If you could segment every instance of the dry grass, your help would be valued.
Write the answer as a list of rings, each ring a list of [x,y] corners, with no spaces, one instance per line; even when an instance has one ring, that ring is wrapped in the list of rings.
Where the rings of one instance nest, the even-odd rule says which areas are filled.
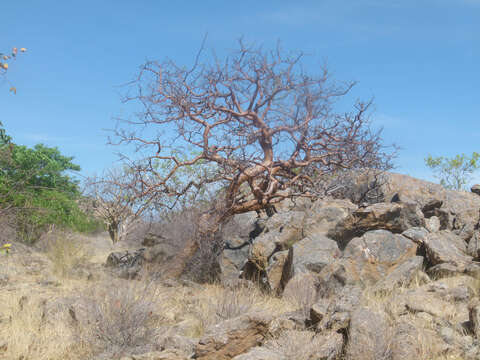
[[[322,347],[323,341],[315,336],[315,332],[309,331],[303,331],[289,330],[282,333],[278,338],[267,341],[265,346],[274,353],[278,354],[279,358],[285,359],[306,360],[314,359],[318,349]]]
[[[73,271],[88,261],[90,255],[85,246],[82,244],[81,239],[71,234],[57,233],[52,236],[46,241],[45,248],[47,257],[52,263],[54,273],[59,276],[64,277],[71,275]]]
[[[45,299],[32,292],[27,295],[16,294],[12,296],[2,297],[2,321],[0,325],[0,342],[6,342],[5,352],[0,352],[0,359],[13,359],[58,360],[62,359],[69,360],[83,359],[88,355],[89,349],[77,341],[74,330],[67,320],[59,314],[54,314],[47,319]]]

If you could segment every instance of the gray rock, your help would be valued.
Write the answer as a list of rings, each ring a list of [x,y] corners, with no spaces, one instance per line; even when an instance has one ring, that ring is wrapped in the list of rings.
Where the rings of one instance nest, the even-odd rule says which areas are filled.
[[[224,284],[238,278],[242,275],[242,270],[248,258],[251,241],[260,234],[263,229],[263,225],[255,212],[249,212],[247,213],[235,215],[231,221],[225,225],[223,231],[225,242],[225,248],[221,254],[219,259],[219,263],[221,271],[221,279]]]
[[[343,336],[335,332],[330,332],[316,335],[313,331],[299,331],[291,330],[283,333],[279,338],[268,341],[264,346],[277,353],[279,359],[304,359],[333,360],[338,359],[342,351],[343,345]]]
[[[341,253],[336,242],[334,240],[330,239],[323,235],[318,234],[314,234],[303,239],[293,245],[293,261],[294,273],[305,272],[309,271],[318,273],[327,265],[331,263],[340,257]]]
[[[468,255],[472,256],[474,260],[480,260],[480,230],[476,230],[469,241],[467,251]]]
[[[425,223],[423,215],[419,208],[416,204],[409,203],[405,204],[395,203],[378,203],[357,210],[343,220],[330,235],[339,242],[340,248],[344,248],[353,237],[362,235],[368,231],[381,229],[390,231],[396,233],[401,233],[410,228],[415,227],[423,227]]]
[[[336,294],[334,300],[329,302],[328,309],[327,309],[322,316],[322,311],[320,304],[320,301],[310,308],[313,309],[315,317],[319,318],[321,314],[323,319],[317,324],[317,329],[320,331],[327,331],[325,330],[337,331],[347,329],[350,323],[351,315],[360,304],[362,295],[362,291],[360,287],[353,285],[347,285]]]
[[[293,275],[293,247],[290,250],[278,252],[272,255],[269,261],[269,264],[266,270],[267,281],[271,291],[276,295],[280,295],[283,291],[286,285],[290,279]]]
[[[458,267],[465,268],[468,263],[472,261],[472,257],[466,255],[467,249],[466,243],[463,239],[447,230],[443,230],[437,233],[431,233],[424,239],[424,243],[426,250],[426,256],[429,262],[433,265],[444,263],[450,263]]]
[[[422,227],[413,227],[403,232],[402,235],[406,237],[414,242],[419,245],[422,245],[423,243],[424,238],[429,234],[428,230]]]
[[[405,237],[399,234],[393,234],[385,230],[376,230],[365,233],[362,237],[352,239],[344,251],[343,259],[351,261],[346,270],[352,274],[357,274],[359,281],[373,283],[383,278],[389,273],[389,269],[403,262],[412,257],[416,256],[417,244]]]
[[[358,359],[388,359],[391,355],[391,346],[393,339],[392,331],[389,327],[385,313],[378,311],[374,311],[368,308],[360,307],[355,310],[352,314],[350,324],[348,331],[348,343],[346,349],[346,355],[345,359],[349,360]]]
[[[381,187],[378,190],[378,198],[384,198],[387,202],[395,196],[402,202],[413,202],[417,204],[423,209],[434,200],[442,203],[441,208],[433,208],[427,217],[434,215],[440,218],[442,229],[458,229],[457,219],[460,219],[475,226],[479,222],[480,214],[478,210],[480,207],[480,198],[478,194],[446,189],[441,185],[418,179],[406,175],[391,173],[385,173],[382,177]],[[357,193],[364,185],[361,181],[357,181]]]
[[[255,347],[250,349],[247,353],[235,356],[232,360],[289,360],[284,356],[280,355],[279,353],[265,347]]]
[[[286,285],[282,297],[286,299],[299,307],[301,311],[308,316],[310,312],[310,308],[315,302],[317,298],[318,277],[316,274],[308,273],[300,273],[295,275]]]
[[[304,235],[307,236],[317,234],[327,235],[335,229],[337,225],[359,207],[347,200],[335,199],[331,200],[327,199],[328,200],[320,200],[315,202],[312,206],[305,219],[304,226]]]
[[[410,284],[414,279],[418,272],[422,270],[424,258],[420,256],[415,256],[399,264],[399,265],[390,269],[387,276],[375,284],[374,288],[376,292],[386,292],[393,291],[396,287]]]
[[[321,322],[329,313],[329,308],[331,304],[330,300],[325,298],[321,298],[314,304],[313,304],[310,310],[310,317],[312,324],[316,325],[317,324]]]

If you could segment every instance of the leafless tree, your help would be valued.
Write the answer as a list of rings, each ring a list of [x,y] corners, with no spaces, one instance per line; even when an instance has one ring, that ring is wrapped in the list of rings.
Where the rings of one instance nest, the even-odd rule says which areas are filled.
[[[218,196],[221,200],[221,210],[208,211],[199,219],[197,241],[192,240],[182,256],[185,260],[197,250],[201,242],[219,230],[219,226],[235,214],[265,209],[286,199],[300,196],[315,197],[325,194],[318,185],[323,184],[322,180],[340,170],[351,169],[384,169],[390,166],[390,153],[382,144],[380,132],[371,129],[369,117],[371,102],[356,102],[350,112],[335,112],[336,101],[348,94],[355,84],[334,82],[325,66],[318,75],[309,75],[302,66],[303,55],[284,52],[279,46],[273,51],[247,46],[240,40],[239,49],[222,61],[216,57],[202,62],[203,50],[199,52],[191,68],[181,67],[171,60],[160,62],[148,62],[141,67],[138,77],[133,83],[126,100],[139,102],[141,110],[134,119],[118,123],[115,144],[135,144],[137,151],[145,155],[140,161],[131,163],[139,176],[135,188],[145,200],[163,193],[170,201],[167,205],[172,206],[179,200],[197,193],[208,187],[219,190]],[[204,164],[211,164],[215,171],[202,171]],[[180,261],[175,274],[182,272],[185,261]],[[194,155],[185,157],[177,155],[188,150]],[[185,171],[196,167],[197,171]]]
[[[126,169],[123,170],[116,169],[112,170],[107,170],[102,177],[94,177],[87,179],[85,192],[91,200],[94,213],[102,219],[107,227],[111,239],[113,243],[123,240],[133,231],[141,216],[147,209],[146,205],[138,206],[138,199],[131,184],[135,182],[135,173]]]

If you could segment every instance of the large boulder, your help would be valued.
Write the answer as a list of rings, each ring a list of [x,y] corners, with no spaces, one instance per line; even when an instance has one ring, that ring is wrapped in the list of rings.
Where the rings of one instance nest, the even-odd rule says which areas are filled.
[[[412,203],[404,203],[400,204],[394,203],[377,203],[364,208],[360,208],[352,213],[339,223],[335,229],[330,235],[338,241],[340,248],[344,248],[353,237],[362,235],[366,232],[372,230],[382,229],[397,233],[401,233],[412,227],[423,227],[425,224],[424,217],[418,206]]]
[[[348,343],[346,349],[345,359],[349,360],[360,359],[390,359],[391,346],[393,339],[392,330],[389,325],[386,314],[381,311],[377,311],[364,307],[358,307],[352,314],[348,331]]]
[[[219,259],[219,263],[221,271],[221,278],[223,282],[228,282],[237,279],[241,276],[243,268],[248,258],[249,250],[249,246],[254,238],[260,234],[263,229],[262,223],[255,212],[250,212],[236,215],[224,226],[223,232],[225,243],[225,248],[221,254]]]
[[[410,284],[415,278],[417,274],[421,271],[423,266],[424,258],[420,256],[415,256],[389,269],[387,275],[377,283],[375,284],[374,289],[377,292],[391,292],[396,288],[400,286],[406,286]]]
[[[326,235],[332,232],[339,223],[358,208],[356,205],[347,200],[341,199],[325,199],[314,202],[305,219],[304,230],[305,236],[316,234]]]
[[[462,238],[447,230],[444,230],[439,232],[427,235],[424,240],[424,244],[426,251],[426,256],[430,265],[436,265],[444,263],[447,263],[457,267],[459,272],[463,272],[467,267],[468,264],[472,261],[472,257],[467,254],[467,245]]]
[[[349,273],[356,276],[360,282],[374,283],[383,278],[395,267],[411,258],[416,256],[417,246],[414,242],[400,234],[394,234],[385,230],[376,230],[365,233],[363,236],[352,239],[344,250],[343,260],[348,260],[345,264]]]
[[[338,247],[337,243],[333,240],[321,234],[312,234],[294,244],[293,247],[293,263],[294,273],[305,272],[311,271],[312,272],[319,273],[324,267],[337,259],[341,256],[341,252]]]

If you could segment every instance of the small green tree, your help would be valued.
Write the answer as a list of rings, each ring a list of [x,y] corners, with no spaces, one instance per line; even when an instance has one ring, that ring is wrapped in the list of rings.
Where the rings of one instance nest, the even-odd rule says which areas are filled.
[[[79,171],[80,167],[72,162],[73,158],[62,155],[58,149],[40,144],[36,145],[32,148],[15,144],[0,125],[0,215],[10,215],[18,236],[26,242],[34,242],[51,224],[84,232],[99,226],[78,207],[78,200],[81,196],[77,180],[68,175],[68,171]]]
[[[465,154],[457,155],[453,158],[441,157],[432,157],[430,154],[425,160],[426,165],[434,172],[434,176],[440,180],[440,184],[449,189],[459,190],[464,189],[470,179],[473,172],[480,168],[480,153],[473,152],[471,157],[466,156]]]

